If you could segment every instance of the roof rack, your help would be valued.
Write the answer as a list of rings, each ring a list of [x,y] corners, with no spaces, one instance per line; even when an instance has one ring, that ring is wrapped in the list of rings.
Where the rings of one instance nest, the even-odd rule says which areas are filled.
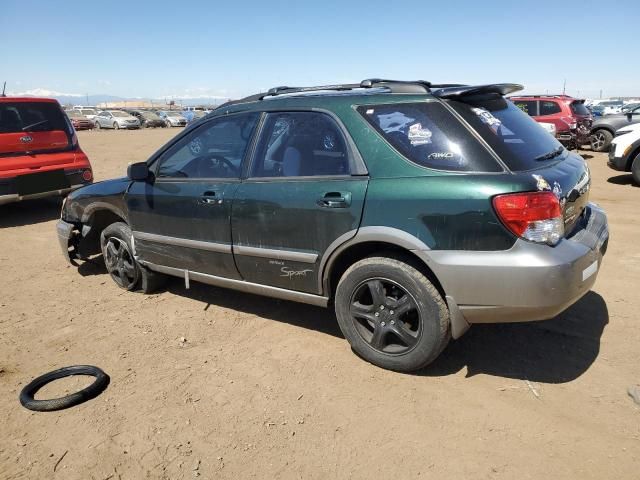
[[[274,87],[265,92],[260,93],[248,96],[244,98],[224,103],[217,108],[225,107],[237,104],[263,100],[266,98],[289,94],[304,93],[324,91],[345,91],[358,89],[387,88],[390,93],[413,93],[418,94],[430,92],[432,87],[430,82],[422,80],[408,81],[373,78],[364,80],[359,83],[349,84],[338,84],[304,87],[296,87],[282,86]],[[457,84],[449,84],[445,85],[436,85],[436,87],[449,86],[457,86]]]
[[[226,107],[237,104],[264,100],[266,98],[290,94],[326,91],[346,91],[360,89],[385,88],[391,93],[421,94],[434,92],[434,95],[445,97],[465,96],[474,93],[499,93],[503,95],[522,89],[521,85],[507,84],[499,84],[476,86],[469,86],[461,84],[436,84],[423,80],[407,81],[376,78],[370,78],[354,84],[339,84],[304,87],[296,87],[282,86],[274,87],[265,92],[256,94],[237,100],[227,102],[216,108]]]

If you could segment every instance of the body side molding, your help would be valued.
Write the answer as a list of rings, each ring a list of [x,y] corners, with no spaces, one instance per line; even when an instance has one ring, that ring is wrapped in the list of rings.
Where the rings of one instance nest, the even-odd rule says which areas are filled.
[[[231,254],[232,248],[230,244],[219,243],[204,241],[193,240],[149,233],[134,231],[133,236],[135,240],[139,240],[176,246],[210,251]]]
[[[167,266],[159,265],[144,261],[140,261],[143,265],[152,270],[174,276],[197,281],[211,285],[261,295],[324,307],[327,307],[329,298],[322,296],[275,287],[252,283],[241,280],[237,280],[205,274]]]

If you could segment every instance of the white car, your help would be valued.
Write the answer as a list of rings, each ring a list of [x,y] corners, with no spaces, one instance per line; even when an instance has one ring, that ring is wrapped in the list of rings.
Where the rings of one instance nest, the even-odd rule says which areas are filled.
[[[615,170],[626,172],[631,172],[634,182],[640,186],[640,124],[633,124],[621,128],[615,132],[615,136],[611,143],[609,153],[608,166]]]

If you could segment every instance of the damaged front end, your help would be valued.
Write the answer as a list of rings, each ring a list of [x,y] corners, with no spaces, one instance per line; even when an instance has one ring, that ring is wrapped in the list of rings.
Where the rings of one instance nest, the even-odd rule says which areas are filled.
[[[56,229],[59,243],[62,250],[63,254],[68,262],[77,267],[77,264],[73,261],[78,258],[80,240],[81,238],[81,233],[79,228],[75,224],[69,223],[61,219],[57,223]]]

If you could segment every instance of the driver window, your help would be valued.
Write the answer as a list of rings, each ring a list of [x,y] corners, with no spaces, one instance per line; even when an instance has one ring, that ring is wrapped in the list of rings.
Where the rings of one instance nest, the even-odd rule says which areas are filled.
[[[239,178],[243,159],[258,119],[258,114],[250,113],[218,118],[207,123],[181,139],[168,150],[160,160],[160,164],[156,176],[158,178]]]

